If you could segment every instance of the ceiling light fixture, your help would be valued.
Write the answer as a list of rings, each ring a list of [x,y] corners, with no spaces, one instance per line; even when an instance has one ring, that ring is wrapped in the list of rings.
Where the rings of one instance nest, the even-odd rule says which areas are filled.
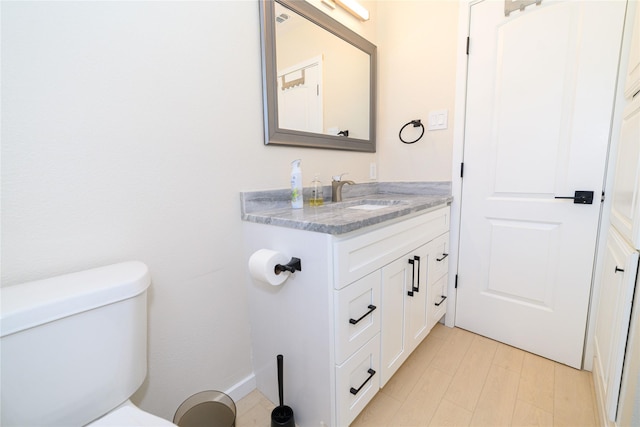
[[[336,8],[336,5],[334,1],[332,0],[322,0],[322,3],[329,7],[329,8],[334,9]]]
[[[341,6],[346,10],[361,20],[365,21],[369,20],[369,11],[356,0],[335,0],[335,2]]]

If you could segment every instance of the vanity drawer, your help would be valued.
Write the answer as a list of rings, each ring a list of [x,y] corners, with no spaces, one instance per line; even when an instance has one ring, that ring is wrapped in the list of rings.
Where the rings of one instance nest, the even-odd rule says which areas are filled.
[[[363,234],[337,241],[334,245],[334,289],[340,289],[360,278],[380,268],[412,250],[448,231],[450,223],[450,208],[447,206],[389,226]]]
[[[430,301],[428,309],[429,312],[428,317],[429,326],[428,324],[429,331],[446,313],[447,301],[446,302],[448,275],[444,275],[439,279],[429,286],[430,295],[428,297]]]
[[[376,335],[342,365],[336,366],[336,386],[337,426],[348,426],[376,394],[379,389],[379,370],[380,334]]]
[[[351,355],[380,331],[380,301],[381,271],[375,271],[339,291],[334,291],[335,319],[335,350],[336,364],[341,364]]]
[[[440,278],[448,272],[449,250],[449,234],[448,232],[433,240],[430,244],[429,251],[430,254],[428,264],[429,264],[428,271],[428,275],[427,279],[429,283],[432,283]]]

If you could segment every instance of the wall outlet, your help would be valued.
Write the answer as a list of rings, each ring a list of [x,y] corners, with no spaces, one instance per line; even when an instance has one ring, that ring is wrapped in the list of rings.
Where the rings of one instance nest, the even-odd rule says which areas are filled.
[[[369,176],[370,174],[370,179],[374,180],[377,179],[377,165],[375,162],[371,162],[370,165],[370,171]]]

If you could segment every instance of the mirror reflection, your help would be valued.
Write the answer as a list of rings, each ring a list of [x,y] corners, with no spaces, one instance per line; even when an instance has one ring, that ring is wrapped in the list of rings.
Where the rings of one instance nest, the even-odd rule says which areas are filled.
[[[369,90],[370,86],[369,65],[369,55],[333,34],[314,24],[290,9],[276,3],[275,8],[276,62],[277,75],[278,119],[280,128],[365,139],[369,139]]]
[[[370,152],[375,152],[375,110],[376,46],[313,6],[303,1],[283,0],[261,0],[260,5],[262,29],[263,77],[263,90],[265,110],[265,144],[304,146]]]

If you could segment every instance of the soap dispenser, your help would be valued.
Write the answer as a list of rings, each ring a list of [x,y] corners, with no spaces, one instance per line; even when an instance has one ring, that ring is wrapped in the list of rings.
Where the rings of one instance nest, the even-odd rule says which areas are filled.
[[[301,160],[297,159],[291,163],[292,167],[291,174],[291,202],[292,208],[297,209],[303,208],[303,193],[301,165]]]
[[[323,187],[322,183],[319,179],[317,174],[316,174],[312,183],[312,190],[310,202],[310,206],[322,206],[324,202],[323,193]]]

